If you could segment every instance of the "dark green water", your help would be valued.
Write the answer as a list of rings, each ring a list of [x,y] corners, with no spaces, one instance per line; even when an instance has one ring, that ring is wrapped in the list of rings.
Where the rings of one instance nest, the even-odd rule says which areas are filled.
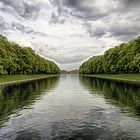
[[[0,87],[0,139],[3,140],[45,140],[111,140],[140,140],[140,85],[129,84],[120,82],[114,82],[109,80],[105,80],[97,79],[90,77],[80,77],[76,75],[63,75],[59,78],[55,77],[46,79],[23,83],[10,85],[4,85]]]

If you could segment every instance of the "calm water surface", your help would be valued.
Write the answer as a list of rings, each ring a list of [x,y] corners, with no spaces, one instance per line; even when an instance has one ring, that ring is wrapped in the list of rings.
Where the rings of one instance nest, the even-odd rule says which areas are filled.
[[[118,82],[114,82],[109,80],[102,80],[94,78],[86,77],[80,77],[77,75],[63,75],[59,78],[55,77],[46,79],[23,83],[10,85],[6,85],[0,86],[0,139],[3,140],[60,140],[134,140],[140,140],[140,86],[136,85]]]

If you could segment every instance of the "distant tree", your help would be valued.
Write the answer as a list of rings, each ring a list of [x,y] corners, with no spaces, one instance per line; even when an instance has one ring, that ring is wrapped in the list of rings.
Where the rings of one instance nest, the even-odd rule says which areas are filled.
[[[60,69],[59,68],[55,63],[44,58],[39,56],[39,55],[35,53],[35,51],[28,47],[22,47],[15,43],[9,42],[5,36],[0,35],[0,74],[4,73],[11,74],[55,74],[60,73]]]
[[[108,73],[128,73],[139,73],[140,71],[140,37],[137,38],[132,40],[127,43],[123,43],[120,45],[110,49],[105,52],[104,55],[100,56],[94,56],[82,64],[79,69],[79,73],[84,74],[91,74]]]

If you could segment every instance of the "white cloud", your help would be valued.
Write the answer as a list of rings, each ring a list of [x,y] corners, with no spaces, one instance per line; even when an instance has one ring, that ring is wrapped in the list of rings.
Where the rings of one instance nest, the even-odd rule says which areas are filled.
[[[129,2],[129,0],[125,3],[120,0],[117,1],[115,0],[110,1],[106,0],[86,0],[40,0],[2,0],[0,3],[0,32],[5,35],[11,40],[19,43],[23,45],[32,47],[38,53],[43,56],[55,60],[59,64],[62,69],[71,69],[76,68],[85,60],[91,56],[101,54],[107,49],[120,43],[125,40],[127,40],[138,35],[140,27],[140,20],[139,16],[140,12],[134,3],[135,2]],[[131,7],[131,11],[128,10],[127,6]],[[140,4],[137,0],[134,1],[137,2],[137,5]]]

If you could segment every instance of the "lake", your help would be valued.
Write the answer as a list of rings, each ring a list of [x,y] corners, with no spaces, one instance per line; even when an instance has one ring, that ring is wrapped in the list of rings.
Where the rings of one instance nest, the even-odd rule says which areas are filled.
[[[0,139],[3,140],[68,140],[136,140],[140,140],[140,85],[138,85],[116,81],[99,79],[97,78],[74,75],[62,75],[59,77],[55,77],[27,82],[0,86]]]

